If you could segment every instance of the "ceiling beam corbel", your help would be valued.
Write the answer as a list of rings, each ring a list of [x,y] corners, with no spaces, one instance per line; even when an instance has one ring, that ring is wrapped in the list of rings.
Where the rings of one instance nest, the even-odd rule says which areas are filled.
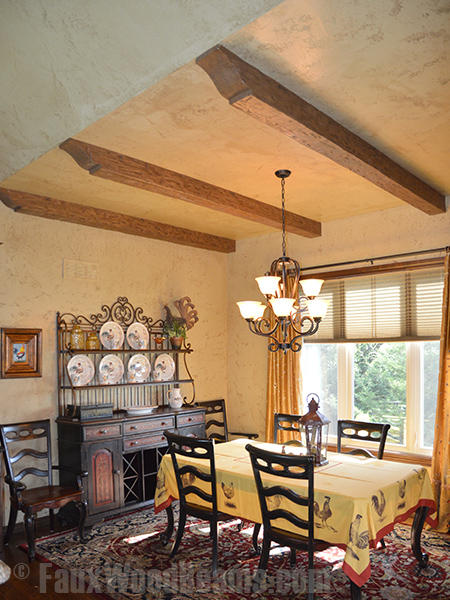
[[[19,213],[72,223],[91,227],[159,240],[192,247],[226,253],[235,252],[235,241],[230,239],[165,224],[97,208],[5,188],[0,188],[0,201],[8,207]]]
[[[316,108],[224,47],[217,46],[197,58],[197,63],[210,77],[220,94],[229,100],[230,104],[249,115],[350,170],[412,206],[430,215],[445,213],[445,196],[395,162],[387,156]]]
[[[193,204],[259,223],[274,228],[281,229],[282,219],[282,212],[279,208],[179,173],[84,142],[70,138],[60,144],[60,148],[68,153],[80,166],[91,174],[101,178],[189,202]],[[321,223],[286,210],[286,231],[309,238],[321,236]]]

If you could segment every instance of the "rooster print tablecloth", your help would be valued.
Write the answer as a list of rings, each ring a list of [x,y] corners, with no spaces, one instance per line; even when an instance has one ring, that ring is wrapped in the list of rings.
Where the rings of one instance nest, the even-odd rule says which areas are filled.
[[[436,509],[432,487],[427,470],[421,466],[333,453],[328,453],[329,464],[315,468],[314,487],[315,537],[346,550],[343,570],[358,586],[362,586],[370,577],[370,551],[397,523],[405,520],[421,506],[430,507],[426,521],[433,527],[437,524]],[[254,522],[262,523],[258,499],[248,452],[244,449],[250,440],[239,439],[228,443],[216,444],[215,449],[218,507],[220,511]],[[168,453],[162,460],[159,471],[155,496],[155,512],[163,511],[178,495],[171,458]],[[275,452],[282,451],[282,445],[257,442],[250,443]],[[306,519],[306,509],[293,505],[283,507]],[[306,487],[306,482],[294,481],[291,488],[300,494]],[[286,445],[285,450],[290,453],[300,453],[301,449]],[[202,469],[202,461],[191,459],[190,462]],[[290,524],[285,523],[284,529],[293,528]],[[281,500],[274,496],[274,502]],[[283,522],[278,525],[283,528]]]

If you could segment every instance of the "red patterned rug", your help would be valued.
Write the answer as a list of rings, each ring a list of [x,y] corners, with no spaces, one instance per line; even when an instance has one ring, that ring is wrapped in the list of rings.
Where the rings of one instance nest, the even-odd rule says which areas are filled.
[[[218,597],[227,600],[243,600],[249,598],[264,600],[286,599],[290,600],[306,598],[306,555],[298,551],[296,568],[289,567],[289,553],[287,549],[274,548],[269,559],[268,574],[257,595],[251,592],[252,575],[258,567],[259,558],[253,551],[251,541],[252,527],[238,530],[238,521],[225,523],[221,527],[219,542],[219,572],[217,578],[212,579],[210,570],[212,550],[208,526],[193,519],[188,522],[179,551],[173,561],[169,557],[171,543],[164,546],[158,537],[166,525],[165,513],[156,516],[151,508],[106,521],[93,527],[88,533],[86,543],[81,545],[73,531],[42,539],[37,542],[37,558],[44,563],[42,569],[53,567],[56,571],[56,592],[90,592],[109,600],[211,600]],[[450,537],[426,531],[422,535],[422,548],[430,556],[428,566],[420,570],[410,548],[410,527],[398,524],[392,533],[385,537],[386,549],[371,550],[371,578],[363,587],[362,599],[381,600],[408,600],[417,599],[450,600]],[[343,550],[331,548],[315,555],[316,600],[337,600],[350,599],[350,583],[342,570]]]

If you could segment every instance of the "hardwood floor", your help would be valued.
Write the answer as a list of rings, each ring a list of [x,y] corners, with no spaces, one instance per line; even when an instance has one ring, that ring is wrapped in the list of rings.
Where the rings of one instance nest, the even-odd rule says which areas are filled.
[[[74,584],[71,586],[68,578],[56,577],[54,569],[49,565],[36,560],[32,563],[28,562],[27,554],[17,546],[26,541],[22,523],[17,523],[12,537],[8,545],[4,549],[3,561],[10,567],[12,572],[9,580],[0,586],[0,600],[32,600],[45,598],[51,600],[62,600],[80,600],[80,597],[95,600],[99,597],[91,593],[88,594],[78,590],[78,586]],[[48,517],[38,520],[36,527],[36,538],[50,535],[50,530]],[[55,518],[55,532],[62,531],[69,528],[63,528]]]

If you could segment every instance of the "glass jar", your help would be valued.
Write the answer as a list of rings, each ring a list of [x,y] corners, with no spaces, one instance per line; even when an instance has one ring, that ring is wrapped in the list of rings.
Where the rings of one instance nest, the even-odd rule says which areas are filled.
[[[76,350],[85,350],[85,342],[84,333],[80,326],[75,323],[72,328],[70,335],[70,345],[71,349]]]
[[[86,341],[86,349],[89,350],[99,350],[100,348],[100,341],[95,331],[91,331],[88,335]]]

